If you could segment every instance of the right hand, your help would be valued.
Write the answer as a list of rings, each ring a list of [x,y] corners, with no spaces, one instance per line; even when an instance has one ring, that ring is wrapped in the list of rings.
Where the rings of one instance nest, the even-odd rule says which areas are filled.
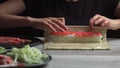
[[[90,20],[90,28],[93,29],[94,25],[98,25],[103,27],[107,27],[108,29],[115,30],[120,29],[120,19],[114,19],[114,20],[101,15],[97,14],[92,18]]]
[[[51,32],[64,31],[68,30],[68,28],[65,24],[65,22],[64,18],[59,17],[61,18],[54,18],[50,17],[46,18],[33,18],[29,17],[30,22],[31,21],[33,29],[34,28],[43,30],[47,30]]]

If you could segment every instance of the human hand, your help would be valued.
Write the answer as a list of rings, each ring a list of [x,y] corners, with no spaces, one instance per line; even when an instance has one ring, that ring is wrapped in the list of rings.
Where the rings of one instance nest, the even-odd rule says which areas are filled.
[[[116,20],[111,19],[101,15],[98,14],[96,15],[92,18],[90,20],[90,24],[89,22],[90,26],[89,24],[90,28],[92,28],[93,30],[94,26],[94,25],[98,25],[103,27],[107,27],[109,29],[116,30],[120,28],[120,20],[116,19]]]
[[[61,18],[54,18],[50,17],[46,18],[34,18],[28,17],[30,20],[32,24],[32,27],[38,29],[51,31],[50,32],[64,31],[68,30],[68,28],[65,24],[65,22],[64,18],[60,17]]]

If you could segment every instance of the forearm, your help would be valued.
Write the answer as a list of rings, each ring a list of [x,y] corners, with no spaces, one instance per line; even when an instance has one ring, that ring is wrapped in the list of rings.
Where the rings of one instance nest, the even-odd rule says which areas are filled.
[[[9,28],[22,27],[31,27],[31,23],[27,18],[27,17],[20,16],[7,14],[3,13],[0,13],[0,28]]]

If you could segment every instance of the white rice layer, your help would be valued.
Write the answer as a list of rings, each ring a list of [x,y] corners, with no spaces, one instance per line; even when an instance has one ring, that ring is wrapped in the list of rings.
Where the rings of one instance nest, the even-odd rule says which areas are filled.
[[[52,42],[65,43],[98,43],[102,42],[102,36],[98,36],[84,37],[75,37],[74,35],[62,36],[51,35],[48,37],[48,41]]]

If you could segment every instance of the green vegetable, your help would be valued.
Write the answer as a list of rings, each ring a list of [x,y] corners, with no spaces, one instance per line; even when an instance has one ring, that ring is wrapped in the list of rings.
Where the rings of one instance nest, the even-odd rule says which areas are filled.
[[[49,56],[47,54],[43,54],[40,50],[34,47],[29,47],[31,46],[27,45],[22,48],[13,48],[11,52],[8,53],[8,55],[10,55],[14,58],[18,57],[16,58],[18,59],[14,61],[19,61],[23,63],[31,64],[44,63],[44,60]]]
[[[3,47],[0,46],[0,54],[5,53],[7,50]]]

